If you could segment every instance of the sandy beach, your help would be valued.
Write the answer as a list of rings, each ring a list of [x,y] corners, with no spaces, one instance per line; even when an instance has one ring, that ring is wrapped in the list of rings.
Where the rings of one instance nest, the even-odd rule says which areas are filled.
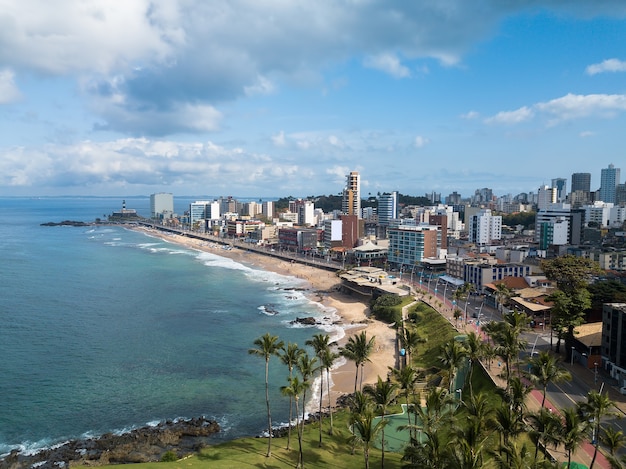
[[[204,241],[183,236],[168,234],[156,230],[144,228],[133,228],[143,231],[152,236],[193,249],[209,252],[250,266],[288,276],[293,276],[306,280],[310,285],[310,296],[312,300],[321,302],[324,306],[336,309],[337,313],[341,318],[341,324],[346,334],[339,342],[340,346],[344,345],[350,336],[365,330],[368,337],[375,336],[375,346],[369,362],[365,366],[363,384],[375,383],[379,375],[386,380],[389,367],[395,366],[395,331],[386,324],[368,317],[368,306],[362,299],[338,292],[337,287],[340,282],[337,276],[332,272],[296,263],[281,260],[253,252],[237,249],[225,250]],[[336,402],[337,397],[354,392],[355,366],[353,362],[347,362],[332,371],[331,401]],[[324,394],[324,403],[328,399]]]

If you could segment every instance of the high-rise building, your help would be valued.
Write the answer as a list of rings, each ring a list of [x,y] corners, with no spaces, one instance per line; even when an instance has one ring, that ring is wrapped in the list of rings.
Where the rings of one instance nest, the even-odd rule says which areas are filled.
[[[535,242],[537,242],[542,250],[548,249],[550,245],[579,245],[583,239],[583,232],[585,220],[585,211],[580,209],[575,210],[571,208],[569,204],[553,204],[546,209],[538,211],[536,215],[535,226]]]
[[[354,171],[349,173],[346,178],[346,186],[343,191],[342,210],[345,215],[355,215],[360,218],[361,214],[360,180],[360,174]]]
[[[557,191],[552,187],[548,187],[546,184],[538,189],[537,202],[537,210],[543,210],[548,209],[549,205],[557,202]]]
[[[590,192],[591,174],[589,173],[572,173],[571,192],[578,191],[583,191],[588,193]]]
[[[556,192],[556,202],[565,202],[566,196],[567,196],[566,183],[567,182],[565,178],[556,178],[552,180],[552,187]]]
[[[379,197],[378,202],[378,209],[377,211],[379,224],[385,226],[389,225],[390,220],[398,218],[398,195],[396,191],[389,193],[384,193]]]
[[[471,216],[468,223],[469,241],[481,245],[488,245],[493,241],[501,239],[502,223],[502,216],[493,216],[490,209],[483,209],[476,214]]]
[[[616,191],[618,185],[620,181],[620,168],[615,168],[613,164],[609,164],[608,168],[601,169],[601,180],[599,197],[601,201],[609,203],[615,203]]]
[[[173,194],[169,193],[156,193],[150,195],[151,218],[158,218],[165,219],[173,217],[174,207],[173,198]]]

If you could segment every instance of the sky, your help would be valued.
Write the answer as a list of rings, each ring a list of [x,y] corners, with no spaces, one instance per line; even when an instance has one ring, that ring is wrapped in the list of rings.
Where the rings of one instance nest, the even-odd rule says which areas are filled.
[[[360,172],[362,196],[395,190],[410,195],[459,192],[465,198],[484,186],[498,195],[535,191],[555,178],[567,178],[569,190],[572,172],[591,172],[592,191],[600,187],[600,171],[612,163],[626,174],[626,3],[622,0],[210,0],[113,1],[109,0],[0,0],[0,196],[109,195],[146,195],[157,192],[190,195],[264,197],[328,195],[341,193],[350,170]]]

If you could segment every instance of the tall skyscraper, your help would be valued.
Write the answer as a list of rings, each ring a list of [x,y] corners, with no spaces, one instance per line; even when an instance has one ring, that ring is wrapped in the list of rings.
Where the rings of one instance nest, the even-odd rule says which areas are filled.
[[[378,219],[380,225],[388,226],[391,219],[398,218],[398,195],[396,191],[394,191],[390,193],[384,193],[379,197],[378,202]]]
[[[588,193],[590,192],[591,174],[589,173],[572,173],[571,192],[579,191],[583,191]]]
[[[361,208],[360,185],[360,177],[359,173],[354,171],[349,173],[346,178],[346,186],[343,192],[342,209],[343,213],[347,215],[356,215],[359,219],[361,216]]]
[[[616,190],[620,180],[620,168],[615,168],[613,164],[609,164],[608,168],[601,169],[601,180],[599,197],[601,201],[609,203],[615,203],[616,197]]]
[[[567,182],[565,178],[556,178],[552,180],[552,188],[556,190],[556,198],[557,202],[564,202],[567,196],[566,183]]]

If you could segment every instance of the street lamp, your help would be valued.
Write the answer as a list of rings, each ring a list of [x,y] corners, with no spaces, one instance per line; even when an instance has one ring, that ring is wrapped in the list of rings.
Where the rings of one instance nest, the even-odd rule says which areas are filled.
[[[573,345],[571,348],[571,356],[570,365],[573,366],[574,356],[574,352],[575,348]]]
[[[596,362],[594,362],[594,384],[597,384],[598,376],[598,363]]]

